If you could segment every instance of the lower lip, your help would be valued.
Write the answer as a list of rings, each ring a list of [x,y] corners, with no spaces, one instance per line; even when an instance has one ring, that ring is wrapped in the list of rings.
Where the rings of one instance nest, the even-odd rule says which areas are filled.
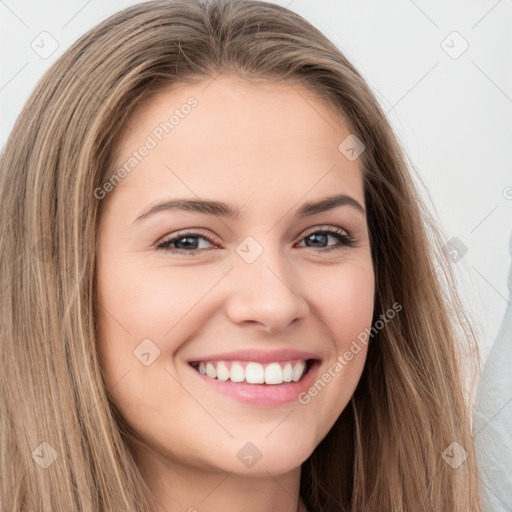
[[[275,406],[297,401],[299,394],[305,392],[310,386],[313,381],[319,365],[319,361],[314,361],[310,366],[307,372],[300,381],[280,384],[276,385],[262,384],[251,384],[244,382],[238,383],[234,383],[230,381],[221,381],[205,376],[192,367],[192,371],[205,383],[218,392],[234,399],[240,402],[262,406]]]

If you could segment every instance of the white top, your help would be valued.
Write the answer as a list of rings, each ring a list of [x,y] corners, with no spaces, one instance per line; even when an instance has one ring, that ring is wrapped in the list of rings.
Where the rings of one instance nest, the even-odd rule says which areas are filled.
[[[474,429],[482,489],[483,512],[512,512],[512,506],[512,260],[508,278],[509,298],[504,320],[484,366],[478,385],[475,405],[474,422]],[[512,257],[512,233],[510,243],[510,253]]]

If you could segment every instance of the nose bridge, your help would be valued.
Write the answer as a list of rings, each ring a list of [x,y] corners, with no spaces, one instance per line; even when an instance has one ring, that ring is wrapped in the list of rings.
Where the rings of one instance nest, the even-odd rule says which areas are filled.
[[[235,267],[231,277],[232,285],[228,307],[228,314],[234,323],[253,322],[263,324],[270,330],[277,330],[282,329],[295,320],[306,316],[309,310],[307,303],[301,296],[294,282],[293,273],[286,265],[285,255],[280,251],[277,243],[270,243],[268,236],[264,245],[252,237],[248,237],[236,248]]]

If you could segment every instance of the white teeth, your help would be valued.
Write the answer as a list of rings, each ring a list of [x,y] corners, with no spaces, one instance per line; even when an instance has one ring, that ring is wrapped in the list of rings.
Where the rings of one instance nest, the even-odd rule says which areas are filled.
[[[231,367],[230,372],[230,378],[232,382],[241,382],[245,380],[245,371],[243,367],[239,364],[238,363],[234,363]]]
[[[292,378],[292,367],[291,363],[286,363],[283,369],[283,381],[287,382],[291,382]]]
[[[299,381],[303,373],[305,367],[305,363],[304,361],[300,361],[293,367],[292,374],[292,380],[295,382]]]
[[[213,364],[209,363],[207,363],[206,368],[206,375],[211,378],[216,378],[217,375],[215,366]]]
[[[306,365],[306,361],[290,361],[285,363],[273,362],[265,365],[255,362],[247,362],[244,369],[244,363],[238,361],[228,362],[222,361],[200,362],[197,369],[200,373],[214,379],[224,382],[230,380],[233,382],[246,382],[250,384],[260,384],[275,385],[292,382],[297,382],[304,376]]]
[[[245,379],[247,383],[258,384],[264,383],[264,372],[263,367],[260,363],[251,362],[247,364],[245,371],[245,375],[246,375]]]
[[[277,362],[269,364],[266,368],[264,378],[266,384],[280,384],[283,382],[283,378],[281,366]]]
[[[230,372],[225,363],[221,361],[217,363],[217,379],[221,381],[227,381],[230,377]]]

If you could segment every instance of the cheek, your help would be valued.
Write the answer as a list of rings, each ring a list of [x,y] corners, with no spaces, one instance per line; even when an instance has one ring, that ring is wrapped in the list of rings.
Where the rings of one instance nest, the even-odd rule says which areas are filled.
[[[375,284],[373,270],[369,262],[355,262],[340,266],[335,272],[326,272],[325,276],[315,279],[317,284],[311,295],[314,301],[318,316],[329,330],[336,343],[337,352],[346,350],[347,345],[370,325],[373,317],[374,299],[374,288]]]
[[[109,272],[102,272],[102,285],[99,289],[99,297],[101,305],[122,323],[126,331],[158,339],[168,338],[169,331],[176,328],[215,287],[226,270],[219,267],[209,267],[202,270],[192,266],[185,266],[172,268],[164,263],[144,266],[141,262],[127,261],[119,264]]]
[[[145,266],[131,258],[115,258],[116,264],[109,262],[98,268],[98,306],[99,352],[105,372],[106,386],[111,389],[121,381],[139,382],[130,395],[133,404],[146,387],[158,389],[158,374],[147,369],[165,367],[186,339],[193,338],[194,334],[201,326],[198,315],[204,319],[210,314],[211,304],[204,300],[213,289],[223,273],[223,269],[216,270],[211,268],[203,272],[191,266],[172,269],[161,266]],[[136,356],[150,352],[150,358],[156,357],[148,368]]]
[[[367,351],[367,344],[361,339],[367,339],[366,334],[371,326],[374,304],[374,276],[371,263],[363,262],[341,265],[335,272],[331,271],[323,279],[317,276],[316,285],[311,292],[311,297],[315,297],[315,314],[323,324],[332,344],[327,357],[319,371],[316,379],[308,390],[299,397],[298,401],[304,408],[309,409],[310,414],[304,414],[304,424],[312,431],[316,431],[316,442],[320,442],[345,408],[358,384],[364,367]]]

